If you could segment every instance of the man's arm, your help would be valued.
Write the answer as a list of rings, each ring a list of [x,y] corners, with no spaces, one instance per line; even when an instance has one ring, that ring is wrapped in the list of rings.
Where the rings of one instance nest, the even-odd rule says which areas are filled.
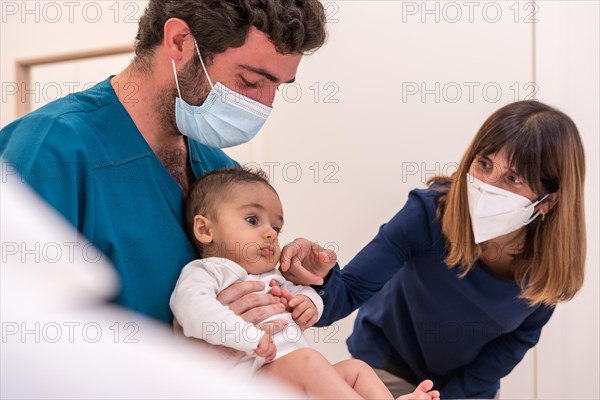
[[[3,173],[7,175],[18,174],[20,179],[28,184],[46,201],[58,211],[74,226],[83,232],[82,209],[82,202],[86,199],[93,198],[93,186],[88,173],[95,167],[90,160],[86,149],[80,136],[68,121],[61,117],[52,119],[36,117],[31,117],[12,124],[3,129],[0,135],[0,153],[3,165]]]

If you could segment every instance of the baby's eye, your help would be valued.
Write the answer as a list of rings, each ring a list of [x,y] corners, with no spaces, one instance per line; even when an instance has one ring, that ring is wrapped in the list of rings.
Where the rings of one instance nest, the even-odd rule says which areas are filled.
[[[273,229],[278,233],[276,234],[280,234],[281,232],[281,228],[279,227],[273,227]]]
[[[258,217],[254,216],[249,216],[245,218],[247,222],[251,225],[257,225],[258,223]]]

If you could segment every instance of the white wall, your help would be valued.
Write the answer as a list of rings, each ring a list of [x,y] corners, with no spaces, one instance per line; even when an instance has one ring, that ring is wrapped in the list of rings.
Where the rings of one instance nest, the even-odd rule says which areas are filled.
[[[29,87],[18,87],[15,94],[15,61],[53,55],[133,44],[137,26],[137,19],[142,14],[146,1],[11,1],[1,0],[0,6],[0,77],[1,81],[0,126],[4,126],[15,118],[16,102],[26,98],[33,103],[33,108],[38,107],[46,102],[55,98],[57,94],[68,94],[86,87],[91,83],[105,79],[110,74],[116,74],[126,66],[127,62],[121,58],[110,69],[103,61],[81,62],[77,70],[68,65],[58,66],[48,65],[32,70],[32,77],[36,78]],[[44,76],[43,71],[50,72]]]
[[[586,152],[586,216],[588,239],[587,269],[584,287],[573,301],[559,306],[554,316],[543,333],[538,349],[538,396],[543,399],[562,398],[599,399],[599,343],[600,339],[599,318],[599,248],[600,239],[599,230],[599,176],[600,88],[599,60],[600,36],[598,20],[600,9],[598,2],[580,1],[565,2],[543,2],[540,7],[540,21],[537,25],[537,79],[540,89],[540,99],[556,105],[571,116],[576,123],[581,134]]]
[[[600,398],[598,383],[598,225],[598,7],[596,2],[470,2],[324,1],[329,17],[329,41],[319,52],[304,59],[298,72],[297,83],[280,89],[271,118],[255,140],[228,152],[242,162],[254,162],[271,171],[271,177],[283,200],[286,216],[283,240],[303,236],[337,250],[341,264],[347,262],[403,204],[410,189],[424,186],[425,180],[435,174],[452,172],[471,138],[489,113],[509,102],[531,97],[535,82],[539,99],[563,109],[576,120],[585,142],[588,165],[587,183],[589,248],[587,284],[575,301],[561,306],[544,333],[535,358],[532,351],[503,383],[501,398]],[[75,11],[73,24],[64,18],[56,23],[35,22],[31,15],[4,13],[4,1],[0,43],[2,84],[12,81],[13,60],[54,53],[132,43],[137,24],[125,22],[125,13],[141,11],[143,2],[97,2],[103,13],[98,23],[89,23],[91,15],[82,13],[85,3]],[[349,356],[344,343],[352,328],[352,316],[331,328],[308,332],[317,347],[333,362]],[[2,100],[0,127],[13,120],[14,96]],[[100,78],[121,70],[122,59],[110,69],[100,71]],[[79,78],[87,82],[93,69],[78,67]],[[49,79],[46,70],[37,79]],[[114,23],[115,11],[119,10],[118,23]],[[96,6],[88,6],[89,14]]]

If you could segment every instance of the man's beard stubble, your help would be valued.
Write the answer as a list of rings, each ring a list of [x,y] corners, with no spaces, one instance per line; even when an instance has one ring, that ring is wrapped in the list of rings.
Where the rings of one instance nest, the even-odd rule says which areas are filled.
[[[182,98],[187,103],[194,106],[198,106],[203,104],[211,90],[211,86],[203,81],[204,72],[198,59],[195,56],[194,59],[187,64],[182,71],[178,72],[178,80]],[[174,75],[173,80],[171,84],[157,95],[160,96],[155,103],[156,107],[155,111],[158,113],[161,126],[165,134],[169,136],[180,136],[182,135],[177,126],[175,112],[175,100],[179,95],[175,81]]]

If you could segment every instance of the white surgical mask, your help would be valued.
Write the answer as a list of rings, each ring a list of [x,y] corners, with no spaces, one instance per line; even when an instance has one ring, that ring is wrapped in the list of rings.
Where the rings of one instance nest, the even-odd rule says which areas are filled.
[[[182,99],[177,77],[174,59],[172,61],[176,84],[179,96],[176,100],[175,110],[177,127],[182,134],[207,146],[217,148],[226,148],[248,142],[256,135],[265,122],[273,108],[264,105],[230,89],[218,82],[214,85],[210,79],[196,43],[194,43],[204,71],[211,86],[211,91],[201,106],[191,106]]]
[[[535,206],[548,197],[548,193],[534,204],[528,198],[485,183],[467,173],[467,184],[469,208],[475,243],[480,243],[515,231],[527,225],[540,215],[539,211],[533,216]]]

